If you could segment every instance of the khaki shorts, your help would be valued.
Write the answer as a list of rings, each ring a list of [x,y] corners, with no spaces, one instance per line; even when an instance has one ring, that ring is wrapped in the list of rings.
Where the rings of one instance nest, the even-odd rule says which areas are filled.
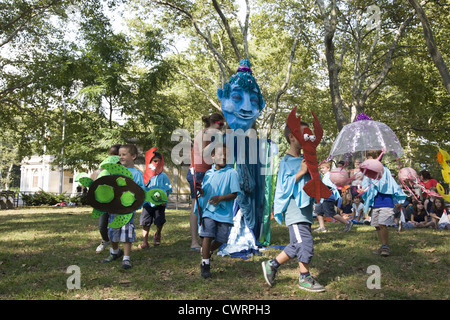
[[[394,210],[394,208],[390,207],[378,207],[372,209],[371,224],[371,226],[377,227],[380,225],[389,225],[393,224]]]

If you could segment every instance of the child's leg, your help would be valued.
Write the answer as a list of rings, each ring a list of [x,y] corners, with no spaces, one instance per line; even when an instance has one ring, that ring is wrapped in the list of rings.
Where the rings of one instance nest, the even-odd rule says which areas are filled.
[[[384,225],[378,225],[380,226],[376,227],[377,234],[379,239],[383,246],[384,245],[388,245],[388,230],[386,226]]]
[[[143,232],[142,232],[144,240],[144,243],[148,243],[148,238],[150,227],[151,226],[143,226]]]
[[[275,259],[278,264],[278,265],[282,265],[283,264],[291,259],[283,250]]]
[[[130,258],[132,243],[130,242],[125,242],[124,245],[124,260],[126,260],[126,257]]]
[[[350,222],[347,220],[339,214],[337,214],[333,216],[333,220],[334,219],[340,222],[340,223],[347,224]]]
[[[303,274],[308,273],[309,275],[309,264],[307,263],[299,262],[299,269],[301,274]]]
[[[210,255],[210,250],[211,252],[213,238],[209,237],[204,237],[202,243],[202,259],[208,259],[209,261]]]
[[[154,213],[154,222],[157,229],[157,230],[154,237],[154,245],[158,245],[160,244],[161,234],[162,228],[166,221],[165,216],[165,206],[156,206]]]
[[[152,208],[150,205],[144,205],[142,211],[140,218],[140,224],[143,228],[142,233],[143,238],[143,242],[139,247],[142,249],[148,248],[148,237],[150,228],[152,223],[153,223]]]
[[[317,214],[317,218],[319,223],[319,227],[322,229],[325,229],[324,221],[324,217],[321,215]]]
[[[191,249],[193,249],[201,247],[201,246],[198,241],[198,221],[197,217],[193,211],[194,210],[195,202],[195,198],[192,202],[190,216],[190,220],[191,240]]]
[[[117,242],[111,242],[111,246],[113,250],[115,250],[119,249],[119,243]]]

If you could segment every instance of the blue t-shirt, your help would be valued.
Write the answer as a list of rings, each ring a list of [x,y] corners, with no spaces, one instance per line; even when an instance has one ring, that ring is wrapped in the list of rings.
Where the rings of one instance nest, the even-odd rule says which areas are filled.
[[[312,214],[313,210],[313,198],[309,197],[303,189],[304,186],[311,178],[308,172],[298,181],[296,181],[296,175],[300,169],[303,158],[302,156],[296,157],[287,154],[280,162],[274,199],[274,218],[279,224],[283,224],[283,220],[287,226],[294,223],[305,222],[313,223],[313,218]]]
[[[379,193],[375,196],[373,206],[374,208],[387,207],[394,207],[394,203],[393,200],[392,195],[388,194]]]
[[[145,192],[145,186],[143,178],[143,176],[142,172],[138,169],[134,167],[128,167],[127,169],[132,173],[134,182],[136,182]]]
[[[206,172],[202,182],[203,196],[199,198],[199,203],[202,209],[202,216],[203,218],[207,217],[219,222],[228,223],[233,224],[233,210],[234,200],[222,201],[216,205],[213,205],[209,203],[210,198],[214,196],[226,195],[232,193],[241,193],[238,174],[233,168],[227,166],[219,170],[215,170],[215,164],[211,169]],[[195,208],[196,215],[198,213],[197,207]]]

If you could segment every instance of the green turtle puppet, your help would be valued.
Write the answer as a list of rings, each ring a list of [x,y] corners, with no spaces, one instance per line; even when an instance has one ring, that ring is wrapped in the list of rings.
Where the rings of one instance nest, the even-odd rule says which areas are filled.
[[[102,162],[100,166],[103,170],[98,175],[96,180],[91,179],[86,173],[81,173],[76,177],[75,181],[77,181],[82,185],[89,188],[87,195],[87,203],[93,207],[92,217],[97,218],[106,212],[117,215],[114,219],[108,226],[111,228],[120,228],[129,222],[132,217],[134,211],[139,210],[145,201],[160,205],[167,202],[168,198],[166,193],[159,189],[152,189],[148,191],[144,191],[140,186],[133,181],[133,177],[130,170],[118,163],[118,156],[110,156]]]

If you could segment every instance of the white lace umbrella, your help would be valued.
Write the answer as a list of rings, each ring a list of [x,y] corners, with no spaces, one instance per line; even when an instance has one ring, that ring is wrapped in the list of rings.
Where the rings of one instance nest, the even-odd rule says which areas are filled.
[[[360,114],[354,122],[344,126],[340,132],[333,145],[329,156],[328,161],[333,159],[338,160],[344,159],[347,161],[351,158],[357,156],[364,157],[366,152],[370,150],[385,150],[385,157],[393,156],[397,159],[405,154],[397,137],[390,127],[383,123],[373,120],[364,114]]]

